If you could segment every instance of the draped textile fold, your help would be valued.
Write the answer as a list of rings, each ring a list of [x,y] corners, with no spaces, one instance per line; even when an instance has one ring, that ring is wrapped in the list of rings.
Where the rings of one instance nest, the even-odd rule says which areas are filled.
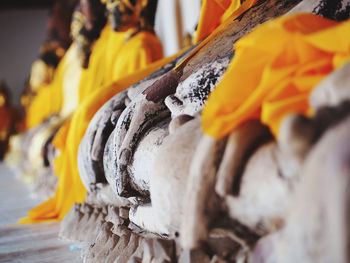
[[[194,42],[197,43],[201,41],[211,34],[218,26],[231,19],[234,19],[240,15],[249,8],[253,6],[258,0],[250,0],[245,4],[243,9],[239,10],[241,6],[241,0],[203,0],[201,11],[196,34]]]
[[[79,81],[81,69],[79,63],[77,63],[77,50],[76,45],[72,44],[67,51],[59,63],[55,72],[51,83],[43,86],[39,89],[37,94],[29,106],[27,110],[26,117],[26,128],[29,129],[34,127],[40,124],[51,115],[59,113],[64,105],[64,90],[74,89],[74,84],[76,87]]]
[[[269,126],[273,134],[277,136],[280,123],[286,115],[293,113],[312,114],[308,99],[312,90],[324,77],[350,60],[350,20],[343,22],[332,21],[313,14],[294,14],[296,15],[285,16],[260,25],[247,35],[234,44],[235,55],[222,80],[210,95],[202,113],[202,128],[204,133],[215,138],[222,138],[244,122],[253,119],[261,119],[262,123]]]

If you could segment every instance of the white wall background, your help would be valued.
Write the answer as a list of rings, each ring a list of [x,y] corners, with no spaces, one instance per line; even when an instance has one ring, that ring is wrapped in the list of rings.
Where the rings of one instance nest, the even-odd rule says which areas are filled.
[[[46,23],[48,14],[48,10],[44,9],[2,9],[0,12],[0,80],[4,79],[10,88],[11,88],[13,97],[12,101],[18,105],[19,103],[19,98],[24,88],[25,81],[29,76],[31,64],[36,58],[39,48],[45,37]]]
[[[156,17],[156,31],[159,37],[163,44],[164,55],[167,56],[171,55],[175,53],[181,49],[181,38],[187,33],[192,33],[194,30],[198,22],[200,14],[201,0],[158,0],[158,7]]]

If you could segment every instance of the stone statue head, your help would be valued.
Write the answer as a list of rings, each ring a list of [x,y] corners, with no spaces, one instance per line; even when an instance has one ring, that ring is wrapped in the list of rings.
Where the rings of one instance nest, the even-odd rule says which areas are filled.
[[[40,59],[44,61],[47,65],[51,65],[56,67],[59,61],[63,56],[70,45],[71,44],[70,27],[73,10],[76,5],[77,0],[64,0],[60,1],[55,1],[50,11],[47,26],[47,33],[46,39],[43,45],[41,46],[39,54]]]
[[[91,54],[91,50],[93,42],[99,37],[102,30],[106,23],[106,18],[105,5],[98,0],[80,0],[80,9],[81,15],[77,14],[77,20],[75,25],[79,27],[80,26],[79,32],[71,32],[77,35],[76,36],[75,41],[78,47],[78,53],[79,59],[83,68],[87,68],[89,60]],[[83,25],[78,23],[83,22]]]
[[[71,43],[70,28],[71,18],[74,8],[78,0],[63,0],[59,1],[55,1],[50,11],[47,24],[46,37],[44,42],[40,48],[37,60],[32,65],[30,80],[30,87],[35,92],[37,88],[43,85],[49,84],[52,80],[55,69]]]
[[[137,28],[139,32],[139,30],[145,30],[153,32],[154,22],[155,18],[155,14],[158,0],[103,0],[106,1],[109,21],[113,30],[118,31],[122,31],[126,30],[130,28]]]
[[[99,0],[80,0],[80,9],[85,19],[84,23],[84,27],[87,31],[92,32],[96,33],[94,34],[100,34],[96,31],[100,31],[104,26],[106,22],[105,9],[105,5]]]

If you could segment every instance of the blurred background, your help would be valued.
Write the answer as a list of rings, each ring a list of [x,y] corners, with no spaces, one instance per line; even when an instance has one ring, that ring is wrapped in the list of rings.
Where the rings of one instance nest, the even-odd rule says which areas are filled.
[[[0,32],[1,36],[0,45],[0,81],[5,81],[12,93],[12,102],[16,105],[20,105],[19,98],[29,77],[32,62],[34,61],[38,54],[39,48],[45,38],[47,20],[53,0],[0,0]],[[201,0],[159,0],[156,19],[156,31],[163,44],[164,54],[166,56],[174,54],[183,47],[183,39],[194,31],[199,18]]]
[[[12,92],[12,102],[19,106],[19,98],[24,88],[25,83],[28,79],[32,63],[37,56],[41,44],[45,38],[47,18],[49,13],[49,9],[53,1],[47,0],[33,0],[29,1],[23,0],[0,0],[0,32],[1,36],[0,45],[0,79],[6,82]]]

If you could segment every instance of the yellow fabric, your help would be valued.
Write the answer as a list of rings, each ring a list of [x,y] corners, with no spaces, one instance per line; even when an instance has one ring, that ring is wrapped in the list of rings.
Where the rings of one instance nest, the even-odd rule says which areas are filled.
[[[96,42],[93,48],[88,68],[83,70],[79,90],[79,102],[81,102],[94,91],[102,86],[106,85],[140,69],[149,63],[160,59],[163,55],[161,42],[159,40],[155,35],[145,31],[140,32],[128,40],[129,32],[114,32],[108,24],[103,30],[100,37]]]
[[[29,82],[30,88],[32,91],[37,92],[42,87],[49,84],[51,82],[54,75],[55,69],[52,65],[47,65],[43,60],[39,59],[37,59],[37,60],[33,62],[31,69]]]
[[[40,95],[44,94],[47,96],[37,98],[44,100],[41,103],[44,108],[50,107],[56,110],[42,111],[39,108],[34,117],[46,115],[42,119],[50,117],[50,120],[46,124],[36,131],[34,135],[31,139],[29,145],[27,145],[28,149],[28,159],[30,163],[30,173],[32,177],[39,172],[43,167],[42,151],[45,144],[54,131],[64,123],[65,119],[69,117],[77,106],[78,100],[78,90],[81,72],[81,66],[78,57],[78,50],[77,45],[73,43],[66,54],[64,62],[65,66],[63,74],[57,77],[55,81],[50,88],[46,89],[47,92],[41,91]],[[50,113],[59,113],[59,115],[53,116]],[[62,97],[56,95],[59,91]]]
[[[76,62],[77,61],[76,54],[76,49],[74,44],[72,44],[64,56],[61,60],[54,74],[54,78],[50,84],[40,88],[37,94],[29,106],[27,111],[26,118],[26,128],[29,129],[40,124],[46,119],[53,114],[59,113],[62,108],[64,98],[63,93],[63,89],[68,89],[72,89],[72,81],[66,77],[68,73],[71,78],[71,73],[75,72],[76,74],[72,80],[76,82],[76,78],[79,77],[80,67]],[[66,88],[63,86],[67,86]]]
[[[249,34],[237,41],[234,47],[235,55],[222,80],[209,97],[202,114],[202,126],[204,133],[215,138],[223,137],[247,120],[260,118],[263,123],[269,126],[274,135],[277,135],[281,120],[290,113],[310,114],[311,110],[308,101],[309,94],[315,86],[327,75],[350,59],[350,20],[341,23],[325,19],[312,14],[298,14],[290,16],[282,17],[266,23],[258,27]]]
[[[243,4],[239,6],[236,10],[231,13],[232,12],[228,12],[232,9],[229,8],[227,14],[224,16],[228,18],[224,21],[221,21],[220,25],[215,28],[202,42],[198,44],[196,48],[183,60],[176,66],[174,70],[177,71],[185,66],[187,63],[189,61],[208,43],[217,36],[218,32],[219,33],[232,23],[235,19],[241,15],[254,5],[258,0],[246,0]]]
[[[158,68],[169,62],[173,57],[164,59],[149,65],[152,61],[159,60],[162,56],[162,48],[160,43],[156,36],[147,32],[141,32],[126,42],[125,33],[120,33],[120,37],[114,34],[113,39],[116,41],[124,41],[121,43],[114,43],[111,47],[121,47],[116,51],[107,49],[103,43],[96,43],[91,58],[88,70],[82,73],[82,83],[88,85],[89,91],[85,90],[86,86],[82,86],[85,98],[80,102],[79,106],[73,115],[71,121],[66,123],[59,131],[54,140],[54,144],[60,151],[60,155],[55,160],[55,172],[59,179],[59,181],[55,196],[29,212],[28,217],[20,220],[21,223],[30,223],[57,219],[61,220],[68,212],[73,204],[83,202],[85,198],[86,190],[83,185],[80,178],[77,165],[77,159],[78,147],[91,119],[98,109],[109,99],[116,94],[138,81],[144,78]],[[112,84],[101,86],[95,85],[88,82],[94,80],[98,82],[108,83],[109,78],[120,78]],[[107,59],[114,55],[114,64],[111,70],[105,66],[109,63]],[[98,71],[99,76],[90,76],[87,74],[96,74]],[[96,48],[103,48],[105,54]],[[104,31],[109,35],[113,31]],[[100,67],[93,63],[101,63]],[[99,71],[101,66],[104,71]],[[121,78],[122,74],[127,77]]]
[[[221,24],[230,19],[234,19],[246,10],[246,8],[236,16],[234,17],[231,16],[241,7],[241,0],[203,0],[200,17],[197,28],[195,39],[195,43],[199,42],[205,38],[210,34]],[[253,0],[252,4],[246,5],[248,9],[259,0]]]
[[[59,85],[56,84],[63,78],[57,76],[61,75],[61,70],[57,69],[53,82],[50,84],[41,88],[32,101],[29,106],[26,113],[25,123],[26,129],[30,129],[40,124],[51,115],[59,112],[61,108],[62,104],[63,95]]]
[[[72,47],[73,50],[71,55],[76,57],[71,59],[69,69],[65,74],[62,81],[62,85],[63,99],[62,107],[60,111],[60,116],[64,118],[70,116],[77,106],[79,97],[79,86],[81,75],[82,68],[79,59],[77,58],[78,52],[77,46],[73,42]]]
[[[106,74],[106,68],[111,67],[112,59],[112,53],[117,51],[109,45],[110,36],[112,35],[112,30],[107,24],[102,31],[99,38],[96,41],[92,49],[92,51],[87,69],[83,69],[81,75],[81,80],[79,86],[79,104],[92,92],[97,88],[102,86],[104,82],[104,78]],[[107,49],[111,56],[105,56]]]
[[[196,35],[195,40],[195,44],[202,40],[206,37],[220,24],[222,15],[223,15],[230,5],[232,1],[232,6],[240,5],[240,0],[203,0],[201,10],[200,18],[198,23]]]
[[[241,6],[241,0],[231,0],[231,4],[230,5],[225,11],[220,18],[220,24],[226,21],[231,15],[232,14]]]

